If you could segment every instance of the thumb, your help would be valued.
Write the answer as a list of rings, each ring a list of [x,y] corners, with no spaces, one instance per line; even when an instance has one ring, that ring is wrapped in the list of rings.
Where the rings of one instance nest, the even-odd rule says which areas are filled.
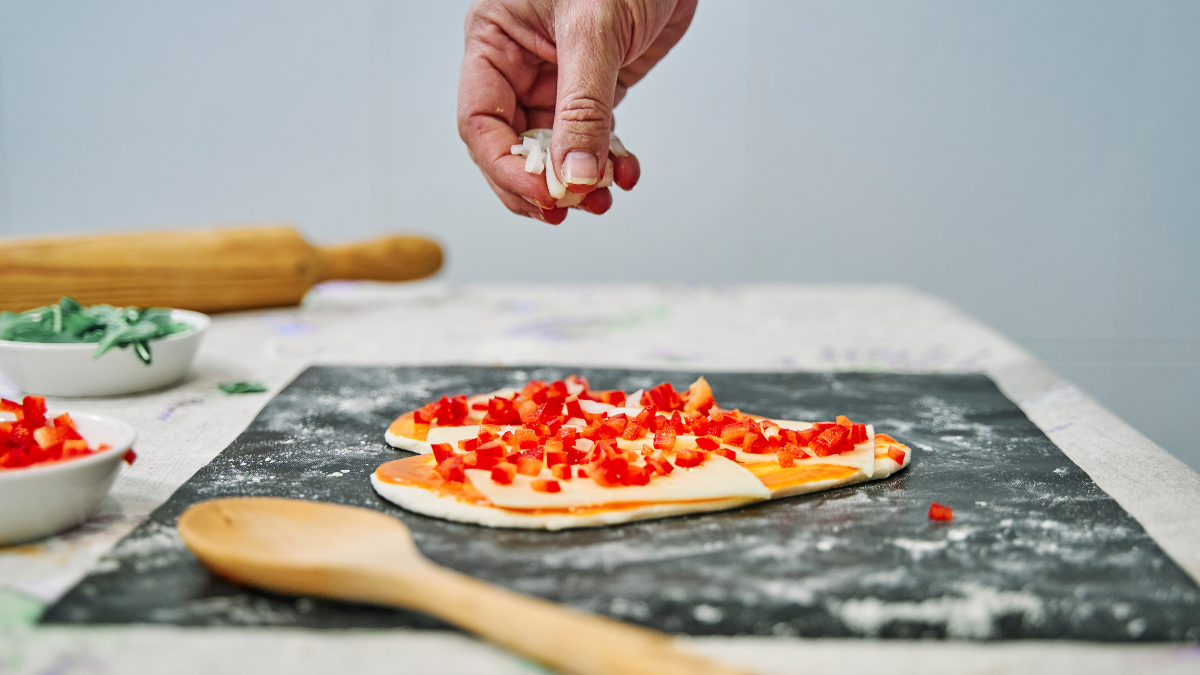
[[[629,27],[618,25],[622,22],[608,9],[609,2],[572,3],[572,10],[560,19],[556,32],[557,68],[557,95],[551,155],[556,170],[566,188],[574,192],[590,192],[603,176],[613,122],[613,110],[618,75],[625,51],[621,36],[629,34]]]

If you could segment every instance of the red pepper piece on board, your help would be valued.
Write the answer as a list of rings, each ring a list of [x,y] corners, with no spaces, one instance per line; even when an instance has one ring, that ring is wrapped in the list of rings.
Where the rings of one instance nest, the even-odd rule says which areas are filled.
[[[952,508],[932,501],[928,514],[928,517],[933,520],[945,521],[949,521],[953,519],[953,512]]]
[[[898,464],[903,465],[906,454],[904,450],[896,446],[890,446],[888,449],[887,456]]]

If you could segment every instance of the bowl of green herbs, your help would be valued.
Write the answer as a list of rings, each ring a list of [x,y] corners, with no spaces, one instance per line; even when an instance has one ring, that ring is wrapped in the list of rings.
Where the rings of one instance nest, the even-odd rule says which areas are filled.
[[[162,308],[122,308],[105,305],[84,306],[72,298],[64,297],[59,303],[22,312],[0,312],[0,376],[25,393],[47,396],[75,397],[120,395],[161,387],[178,381],[186,375],[204,333],[212,322],[206,315],[191,311]]]

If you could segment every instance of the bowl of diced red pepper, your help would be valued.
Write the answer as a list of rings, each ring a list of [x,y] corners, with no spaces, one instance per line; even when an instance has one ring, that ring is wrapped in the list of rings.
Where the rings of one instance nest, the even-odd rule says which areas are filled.
[[[114,481],[122,463],[132,463],[136,457],[131,447],[137,435],[131,426],[117,419],[93,414],[47,410],[44,397],[27,395],[20,403],[0,398],[0,545],[22,543],[58,533],[81,523],[95,514]]]

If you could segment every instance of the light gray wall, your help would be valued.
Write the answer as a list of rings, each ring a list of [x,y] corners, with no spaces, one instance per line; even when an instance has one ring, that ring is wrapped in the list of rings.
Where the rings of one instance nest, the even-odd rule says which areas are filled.
[[[15,234],[284,219],[297,222],[317,242],[353,239],[396,228],[435,232],[449,247],[449,280],[899,281],[945,297],[1031,348],[1161,444],[1200,468],[1188,425],[1200,407],[1200,158],[1200,2],[788,2],[703,0],[689,36],[618,108],[619,132],[643,161],[644,182],[601,219],[577,213],[556,229],[508,215],[489,192],[457,138],[453,113],[465,2],[243,0],[239,2],[0,2],[0,228]]]

